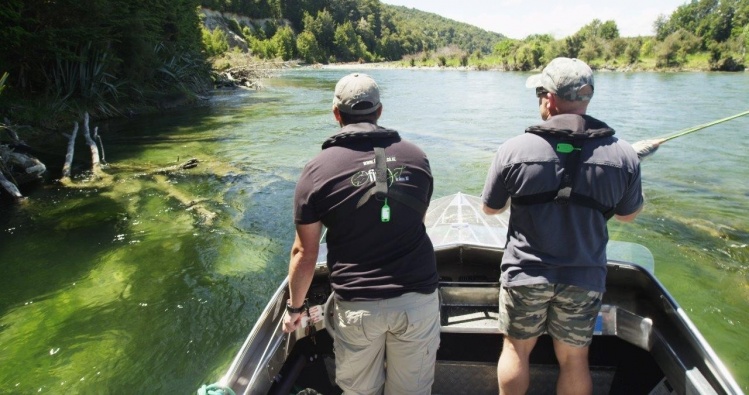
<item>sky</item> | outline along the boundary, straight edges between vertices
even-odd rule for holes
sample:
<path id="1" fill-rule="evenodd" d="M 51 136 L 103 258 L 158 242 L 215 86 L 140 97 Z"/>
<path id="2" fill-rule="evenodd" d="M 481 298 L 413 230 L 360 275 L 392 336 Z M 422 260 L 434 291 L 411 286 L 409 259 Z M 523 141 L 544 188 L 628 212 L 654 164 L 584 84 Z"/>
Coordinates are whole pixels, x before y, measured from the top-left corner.
<path id="1" fill-rule="evenodd" d="M 566 0 L 560 1 L 538 0 L 381 0 L 382 3 L 403 6 L 437 14 L 447 18 L 466 23 L 516 39 L 521 39 L 533 34 L 550 34 L 557 40 L 571 35 L 595 19 L 603 21 L 615 20 L 621 37 L 650 36 L 654 35 L 653 24 L 660 14 L 669 16 L 680 6 L 691 0 Z"/>

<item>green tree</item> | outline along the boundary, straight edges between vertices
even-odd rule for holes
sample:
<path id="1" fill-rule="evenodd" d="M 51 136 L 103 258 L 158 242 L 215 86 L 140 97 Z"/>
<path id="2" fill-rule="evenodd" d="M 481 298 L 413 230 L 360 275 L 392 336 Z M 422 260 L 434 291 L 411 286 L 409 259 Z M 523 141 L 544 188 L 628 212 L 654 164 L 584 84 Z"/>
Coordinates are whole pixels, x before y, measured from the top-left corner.
<path id="1" fill-rule="evenodd" d="M 378 39 L 375 33 L 374 28 L 374 24 L 370 19 L 372 18 L 364 19 L 362 17 L 356 25 L 355 29 L 357 34 L 362 40 L 362 41 L 367 48 L 373 51 L 376 47 Z"/>
<path id="2" fill-rule="evenodd" d="M 586 25 L 575 34 L 585 40 L 592 38 L 599 38 L 607 40 L 611 40 L 619 37 L 619 31 L 615 21 L 611 20 L 604 22 L 598 19 L 594 19 L 592 22 Z"/>
<path id="3" fill-rule="evenodd" d="M 636 40 L 633 40 L 628 43 L 624 51 L 624 55 L 626 59 L 629 64 L 633 64 L 637 62 L 640 56 L 641 52 L 642 45 L 640 39 Z"/>
<path id="4" fill-rule="evenodd" d="M 597 37 L 591 37 L 586 39 L 578 55 L 582 59 L 589 63 L 595 59 L 601 57 L 603 53 L 603 49 L 602 40 Z"/>
<path id="5" fill-rule="evenodd" d="M 614 59 L 619 57 L 623 55 L 626 50 L 628 45 L 628 41 L 622 38 L 615 38 L 607 41 L 607 49 L 605 52 L 605 57 L 608 59 Z"/>
<path id="6" fill-rule="evenodd" d="M 379 42 L 376 51 L 386 60 L 394 60 L 401 59 L 406 52 L 402 41 L 397 34 L 391 34 L 387 27 L 383 31 L 382 37 Z"/>
<path id="7" fill-rule="evenodd" d="M 668 35 L 669 23 L 669 17 L 661 13 L 656 19 L 653 24 L 653 29 L 656 34 L 656 38 L 661 41 Z"/>
<path id="8" fill-rule="evenodd" d="M 313 33 L 305 30 L 297 36 L 296 46 L 300 57 L 307 63 L 315 63 L 319 61 L 324 61 L 325 59 L 324 55 Z"/>
<path id="9" fill-rule="evenodd" d="M 735 6 L 733 16 L 733 20 L 731 33 L 731 37 L 737 37 L 742 36 L 746 37 L 746 31 L 749 26 L 749 0 L 737 0 Z"/>
<path id="10" fill-rule="evenodd" d="M 518 41 L 511 39 L 504 39 L 495 44 L 493 49 L 493 53 L 503 58 L 508 57 L 514 52 L 515 52 L 518 46 Z"/>
<path id="11" fill-rule="evenodd" d="M 612 40 L 616 39 L 620 37 L 619 32 L 618 26 L 616 24 L 614 20 L 608 20 L 601 25 L 599 33 L 599 37 L 606 40 Z"/>
<path id="12" fill-rule="evenodd" d="M 351 22 L 348 21 L 337 27 L 334 34 L 335 56 L 342 61 L 353 61 L 361 59 L 367 60 L 369 57 L 366 52 L 365 46 L 363 42 L 356 32 Z"/>
<path id="13" fill-rule="evenodd" d="M 515 69 L 522 71 L 526 71 L 531 70 L 535 68 L 534 56 L 532 48 L 526 44 L 522 44 L 519 48 L 515 53 L 514 58 L 514 65 Z"/>
<path id="14" fill-rule="evenodd" d="M 323 54 L 326 58 L 334 50 L 334 36 L 336 26 L 331 13 L 325 9 L 317 12 L 315 17 L 313 17 L 308 13 L 304 15 L 303 22 L 304 30 L 308 31 L 314 35 Z"/>
<path id="15" fill-rule="evenodd" d="M 294 58 L 296 50 L 296 45 L 295 47 L 296 40 L 293 32 L 291 28 L 286 25 L 278 30 L 271 40 L 272 44 L 275 49 L 276 56 L 280 57 L 284 60 L 290 60 Z"/>
<path id="16" fill-rule="evenodd" d="M 644 41 L 641 47 L 640 52 L 642 55 L 647 56 L 653 56 L 656 44 L 656 40 L 651 38 Z"/>
<path id="17" fill-rule="evenodd" d="M 222 54 L 226 52 L 229 48 L 227 37 L 223 30 L 217 28 L 211 31 L 206 28 L 202 28 L 202 37 L 203 45 L 205 49 L 209 56 L 217 56 Z"/>
<path id="18" fill-rule="evenodd" d="M 575 35 L 567 37 L 564 41 L 564 48 L 565 56 L 572 58 L 577 58 L 583 46 L 584 41 L 581 35 Z"/>
<path id="19" fill-rule="evenodd" d="M 274 59 L 277 55 L 277 51 L 272 40 L 261 40 L 253 37 L 249 39 L 249 46 L 251 53 L 258 57 L 262 59 Z"/>
<path id="20" fill-rule="evenodd" d="M 688 55 L 696 53 L 700 47 L 700 41 L 698 37 L 684 29 L 680 29 L 670 35 L 662 42 L 657 45 L 655 49 L 657 66 L 662 67 L 676 67 L 686 62 Z"/>

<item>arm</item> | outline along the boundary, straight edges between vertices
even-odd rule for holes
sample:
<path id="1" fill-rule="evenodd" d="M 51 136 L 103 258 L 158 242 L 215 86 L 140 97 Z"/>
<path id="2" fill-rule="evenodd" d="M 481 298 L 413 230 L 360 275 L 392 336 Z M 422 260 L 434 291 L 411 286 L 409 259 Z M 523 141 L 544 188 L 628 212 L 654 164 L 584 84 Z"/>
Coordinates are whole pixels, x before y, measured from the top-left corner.
<path id="1" fill-rule="evenodd" d="M 634 221 L 638 214 L 642 211 L 643 205 L 641 205 L 635 212 L 627 215 L 616 215 L 614 216 L 618 221 L 625 222 L 625 223 Z"/>
<path id="2" fill-rule="evenodd" d="M 508 199 L 506 204 L 501 208 L 499 209 L 495 209 L 490 207 L 486 205 L 486 203 L 483 204 L 482 207 L 483 212 L 488 215 L 492 215 L 499 214 L 507 210 L 510 206 L 510 199 Z"/>
<path id="3" fill-rule="evenodd" d="M 303 304 L 314 274 L 315 265 L 317 260 L 319 248 L 319 242 L 322 227 L 321 222 L 316 222 L 311 224 L 297 225 L 295 240 L 292 247 L 289 268 L 289 283 L 290 297 L 289 304 L 294 307 L 298 307 Z M 294 331 L 301 323 L 301 313 L 286 313 L 284 319 L 284 331 L 288 333 Z"/>
<path id="4" fill-rule="evenodd" d="M 664 141 L 663 139 L 650 139 L 637 142 L 631 145 L 635 150 L 640 161 L 644 160 L 647 157 L 657 151 L 659 147 Z"/>
<path id="5" fill-rule="evenodd" d="M 503 212 L 510 207 L 510 194 L 504 183 L 504 178 L 501 171 L 501 157 L 500 153 L 503 147 L 500 147 L 497 153 L 494 157 L 488 171 L 481 196 L 482 200 L 482 211 L 488 215 L 495 215 Z M 494 208 L 498 206 L 502 206 L 499 208 Z"/>

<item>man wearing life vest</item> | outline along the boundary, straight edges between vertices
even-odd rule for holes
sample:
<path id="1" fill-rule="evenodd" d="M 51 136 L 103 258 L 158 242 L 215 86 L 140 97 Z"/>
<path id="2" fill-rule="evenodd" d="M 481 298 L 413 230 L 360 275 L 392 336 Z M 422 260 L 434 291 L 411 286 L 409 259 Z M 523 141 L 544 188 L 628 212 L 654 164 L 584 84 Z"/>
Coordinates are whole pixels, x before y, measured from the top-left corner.
<path id="1" fill-rule="evenodd" d="M 440 340 L 439 303 L 437 293 L 438 276 L 433 246 L 427 234 L 423 221 L 433 190 L 433 180 L 428 159 L 421 149 L 400 137 L 398 132 L 378 126 L 377 122 L 382 112 L 379 88 L 373 79 L 365 74 L 355 73 L 344 77 L 336 84 L 332 112 L 342 129 L 323 143 L 321 152 L 306 165 L 296 186 L 294 201 L 295 240 L 292 248 L 289 275 L 290 298 L 284 323 L 284 331 L 293 332 L 300 324 L 306 294 L 313 276 L 322 226 L 326 226 L 327 258 L 332 288 L 335 292 L 334 327 L 333 333 L 336 362 L 336 382 L 346 394 L 406 394 L 429 394 L 433 383 L 436 354 Z"/>
<path id="2" fill-rule="evenodd" d="M 529 385 L 529 356 L 539 336 L 545 333 L 551 336 L 560 366 L 557 394 L 591 394 L 592 382 L 588 364 L 588 351 L 605 286 L 606 268 L 607 220 L 612 217 L 625 222 L 633 221 L 643 206 L 639 157 L 630 144 L 613 136 L 615 131 L 605 123 L 585 114 L 595 89 L 593 75 L 589 66 L 579 59 L 555 58 L 539 74 L 529 77 L 525 86 L 535 89 L 543 123 L 526 129 L 526 133 L 507 140 L 498 150 L 489 169 L 482 195 L 485 213 L 497 214 L 512 206 L 507 246 L 501 262 L 500 327 L 505 336 L 498 366 L 500 394 L 507 395 L 526 393 Z"/>

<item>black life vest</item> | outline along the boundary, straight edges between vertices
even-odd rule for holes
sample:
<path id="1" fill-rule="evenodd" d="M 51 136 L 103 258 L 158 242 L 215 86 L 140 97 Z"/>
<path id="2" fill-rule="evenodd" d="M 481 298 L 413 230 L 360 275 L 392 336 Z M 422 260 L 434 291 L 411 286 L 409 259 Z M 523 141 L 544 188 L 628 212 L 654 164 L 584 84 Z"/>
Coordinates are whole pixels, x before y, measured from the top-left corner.
<path id="1" fill-rule="evenodd" d="M 351 205 L 342 205 L 325 215 L 322 222 L 329 227 L 341 218 L 345 218 L 354 211 L 362 207 L 373 197 L 381 201 L 386 198 L 395 200 L 416 211 L 422 216 L 427 212 L 428 202 L 424 202 L 402 191 L 396 185 L 388 186 L 388 179 L 387 158 L 385 152 L 385 143 L 389 140 L 395 139 L 400 140 L 399 132 L 378 126 L 377 130 L 364 132 L 359 131 L 339 133 L 327 139 L 322 145 L 322 150 L 334 146 L 345 146 L 350 142 L 370 141 L 375 157 L 375 183 L 368 188 L 364 188 L 364 192 L 355 206 Z"/>
<path id="2" fill-rule="evenodd" d="M 540 125 L 529 127 L 525 132 L 539 135 L 550 144 L 554 144 L 546 137 L 550 136 L 561 140 L 554 148 L 556 152 L 564 154 L 565 158 L 562 164 L 563 170 L 562 179 L 557 189 L 524 196 L 512 196 L 511 201 L 512 205 L 528 205 L 548 203 L 552 202 L 563 205 L 571 203 L 591 208 L 600 212 L 607 220 L 613 217 L 615 208 L 604 205 L 589 196 L 573 192 L 574 182 L 580 163 L 580 154 L 584 144 L 592 139 L 608 137 L 614 135 L 615 131 L 603 122 L 586 115 L 562 114 L 553 117 L 548 121 Z"/>

